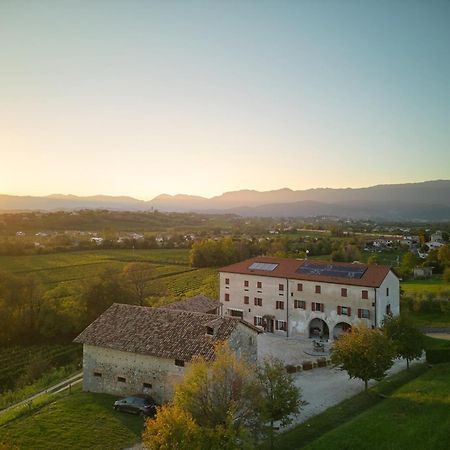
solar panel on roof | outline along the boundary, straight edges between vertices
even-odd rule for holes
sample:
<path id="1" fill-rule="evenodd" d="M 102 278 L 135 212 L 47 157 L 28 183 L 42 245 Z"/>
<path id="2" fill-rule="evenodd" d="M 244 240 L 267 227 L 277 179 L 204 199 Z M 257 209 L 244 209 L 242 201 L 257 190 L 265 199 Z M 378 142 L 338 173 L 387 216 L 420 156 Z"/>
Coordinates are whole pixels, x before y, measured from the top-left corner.
<path id="1" fill-rule="evenodd" d="M 254 262 L 249 267 L 250 270 L 259 270 L 268 271 L 272 271 L 279 265 L 276 263 L 255 262 Z"/>
<path id="2" fill-rule="evenodd" d="M 303 263 L 295 272 L 310 275 L 314 275 L 336 277 L 342 278 L 359 279 L 361 278 L 367 269 L 366 267 L 356 266 L 342 266 L 330 263 L 325 265 L 312 262 L 307 262 Z"/>

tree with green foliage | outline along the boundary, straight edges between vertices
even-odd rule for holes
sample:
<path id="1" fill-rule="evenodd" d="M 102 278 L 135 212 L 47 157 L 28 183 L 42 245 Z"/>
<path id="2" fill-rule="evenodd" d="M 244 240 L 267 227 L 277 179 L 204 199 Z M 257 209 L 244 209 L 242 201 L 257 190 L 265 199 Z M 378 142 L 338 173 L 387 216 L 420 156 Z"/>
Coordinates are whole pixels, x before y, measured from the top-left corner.
<path id="1" fill-rule="evenodd" d="M 387 337 L 392 340 L 395 346 L 398 356 L 406 359 L 408 370 L 409 368 L 410 361 L 420 358 L 423 352 L 424 344 L 423 334 L 415 327 L 407 316 L 403 315 L 397 316 L 386 316 L 383 323 L 383 330 Z"/>
<path id="2" fill-rule="evenodd" d="M 381 263 L 380 262 L 380 257 L 378 255 L 374 254 L 373 254 L 371 255 L 370 255 L 367 261 L 368 266 L 369 265 L 373 265 Z"/>
<path id="3" fill-rule="evenodd" d="M 357 261 L 361 259 L 361 253 L 357 245 L 353 244 L 346 244 L 340 245 L 331 253 L 331 260 L 333 261 L 346 262 L 350 262 Z"/>
<path id="4" fill-rule="evenodd" d="M 398 269 L 399 273 L 403 278 L 407 278 L 411 276 L 413 270 L 417 265 L 419 261 L 417 257 L 414 253 L 410 252 L 408 252 L 403 255 L 400 265 Z"/>
<path id="5" fill-rule="evenodd" d="M 438 251 L 438 259 L 442 267 L 445 268 L 450 267 L 450 247 L 448 244 L 440 247 Z"/>
<path id="6" fill-rule="evenodd" d="M 294 383 L 293 376 L 287 372 L 282 361 L 275 359 L 265 359 L 258 368 L 257 373 L 259 382 L 262 387 L 263 402 L 262 407 L 264 421 L 270 423 L 269 431 L 269 436 L 270 448 L 273 449 L 274 427 L 274 422 L 279 421 L 282 428 L 292 423 L 293 416 L 299 413 L 302 406 L 306 404 L 301 398 L 301 393 Z"/>
<path id="7" fill-rule="evenodd" d="M 450 267 L 448 267 L 444 270 L 443 275 L 443 280 L 447 283 L 449 283 L 450 281 Z"/>
<path id="8" fill-rule="evenodd" d="M 368 388 L 368 381 L 371 379 L 380 380 L 386 375 L 386 371 L 391 367 L 396 354 L 396 350 L 391 340 L 379 329 L 370 329 L 364 326 L 354 326 L 351 331 L 342 335 L 334 345 L 331 355 L 332 362 L 342 370 L 346 370 L 350 378 L 358 378 L 364 381 L 366 391 Z"/>
<path id="9" fill-rule="evenodd" d="M 226 237 L 218 240 L 206 239 L 194 243 L 190 253 L 190 264 L 194 267 L 215 267 L 233 263 L 242 260 L 259 253 L 259 250 L 255 244 L 249 241 L 243 240 L 234 240 L 230 237 Z"/>
<path id="10" fill-rule="evenodd" d="M 439 251 L 438 249 L 434 249 L 429 251 L 428 255 L 425 260 L 423 264 L 424 266 L 433 268 L 433 273 L 442 273 L 443 269 L 439 256 Z"/>
<path id="11" fill-rule="evenodd" d="M 129 296 L 122 285 L 119 273 L 110 269 L 106 269 L 103 273 L 86 283 L 86 284 L 81 295 L 81 300 L 85 308 L 86 314 L 85 319 L 85 323 L 88 324 L 94 320 L 110 306 L 114 303 L 128 303 L 129 299 Z"/>
<path id="12" fill-rule="evenodd" d="M 36 277 L 31 275 L 25 275 L 19 276 L 4 272 L 0 274 L 0 316 L 2 320 L 1 324 L 0 341 L 1 345 L 22 344 L 28 344 L 33 343 L 39 338 L 40 332 L 41 321 L 43 317 L 43 291 L 42 286 L 38 281 Z"/>

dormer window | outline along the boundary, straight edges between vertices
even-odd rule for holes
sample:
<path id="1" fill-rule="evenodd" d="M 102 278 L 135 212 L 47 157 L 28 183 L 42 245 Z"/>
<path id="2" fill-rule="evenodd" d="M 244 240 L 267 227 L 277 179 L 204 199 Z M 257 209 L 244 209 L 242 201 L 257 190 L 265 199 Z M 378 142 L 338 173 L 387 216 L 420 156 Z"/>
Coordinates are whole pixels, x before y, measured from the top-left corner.
<path id="1" fill-rule="evenodd" d="M 206 329 L 206 334 L 209 335 L 214 336 L 214 328 L 209 326 L 207 326 Z"/>

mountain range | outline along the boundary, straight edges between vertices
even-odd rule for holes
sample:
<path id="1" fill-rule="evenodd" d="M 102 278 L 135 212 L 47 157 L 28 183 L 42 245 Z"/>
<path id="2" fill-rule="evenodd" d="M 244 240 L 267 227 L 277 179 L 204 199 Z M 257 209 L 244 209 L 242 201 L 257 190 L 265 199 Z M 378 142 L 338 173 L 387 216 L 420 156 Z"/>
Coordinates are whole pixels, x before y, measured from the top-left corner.
<path id="1" fill-rule="evenodd" d="M 125 196 L 111 196 L 101 195 L 84 197 L 57 194 L 41 197 L 0 195 L 0 211 L 57 210 L 71 210 L 84 208 L 141 211 L 156 209 L 162 211 L 216 213 L 231 213 L 244 216 L 289 217 L 333 216 L 360 219 L 399 220 L 450 220 L 450 180 L 436 180 L 416 183 L 379 185 L 365 188 L 345 188 L 341 189 L 325 188 L 302 190 L 294 190 L 287 188 L 269 191 L 243 190 L 228 192 L 209 198 L 182 194 L 174 195 L 162 194 L 149 201 L 145 201 Z"/>

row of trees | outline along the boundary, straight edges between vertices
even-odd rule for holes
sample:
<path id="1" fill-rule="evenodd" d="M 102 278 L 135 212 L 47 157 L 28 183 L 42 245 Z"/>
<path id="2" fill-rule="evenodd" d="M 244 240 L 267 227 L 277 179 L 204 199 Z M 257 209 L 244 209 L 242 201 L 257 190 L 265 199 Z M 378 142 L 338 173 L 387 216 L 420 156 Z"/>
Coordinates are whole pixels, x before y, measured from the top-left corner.
<path id="1" fill-rule="evenodd" d="M 2 322 L 0 329 L 0 345 L 8 345 L 27 344 L 57 340 L 70 340 L 114 302 L 142 305 L 150 304 L 166 294 L 167 288 L 157 277 L 154 266 L 148 263 L 134 262 L 125 266 L 122 271 L 106 270 L 97 276 L 86 280 L 75 286 L 69 286 L 62 283 L 52 289 L 45 290 L 44 286 L 34 276 L 19 276 L 8 273 L 0 273 L 0 315 Z"/>
<path id="2" fill-rule="evenodd" d="M 234 240 L 230 237 L 215 240 L 209 239 L 195 242 L 192 247 L 190 255 L 190 264 L 194 267 L 213 267 L 227 265 L 262 253 L 258 245 L 257 241 L 239 240 Z"/>
<path id="3" fill-rule="evenodd" d="M 298 257 L 327 255 L 331 254 L 332 261 L 355 261 L 361 259 L 360 247 L 363 243 L 350 240 L 335 240 L 324 237 L 311 239 L 297 238 L 290 238 L 283 236 L 269 239 L 234 239 L 230 237 L 218 239 L 206 239 L 194 242 L 190 254 L 190 262 L 193 267 L 216 267 L 234 263 L 256 255 L 270 255 L 280 257 Z"/>
<path id="4" fill-rule="evenodd" d="M 380 380 L 386 375 L 386 371 L 392 366 L 394 358 L 401 357 L 406 359 L 408 369 L 411 361 L 420 357 L 424 349 L 423 335 L 415 328 L 406 316 L 387 316 L 381 329 L 370 329 L 366 327 L 354 327 L 350 332 L 343 335 L 335 344 L 332 351 L 332 359 L 333 363 L 348 373 L 350 378 L 357 378 L 364 381 L 366 390 L 370 379 Z"/>
<path id="5" fill-rule="evenodd" d="M 206 450 L 254 449 L 262 439 L 268 435 L 273 448 L 273 437 L 274 423 L 279 421 L 281 427 L 291 423 L 293 415 L 298 414 L 304 403 L 291 375 L 287 373 L 281 361 L 275 360 L 266 360 L 258 367 L 250 365 L 242 359 L 238 359 L 225 342 L 216 347 L 214 362 L 208 362 L 201 358 L 195 359 L 181 384 L 177 385 L 173 403 L 159 407 L 156 417 L 147 421 L 143 436 L 144 445 L 151 450 L 173 449 Z"/>

